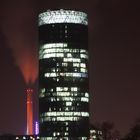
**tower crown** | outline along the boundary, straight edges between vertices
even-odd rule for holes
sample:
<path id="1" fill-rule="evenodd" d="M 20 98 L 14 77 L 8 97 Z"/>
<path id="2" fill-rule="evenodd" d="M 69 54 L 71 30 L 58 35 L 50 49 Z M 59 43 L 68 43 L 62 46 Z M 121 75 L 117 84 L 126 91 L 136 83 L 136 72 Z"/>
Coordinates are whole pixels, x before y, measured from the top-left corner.
<path id="1" fill-rule="evenodd" d="M 79 24 L 88 25 L 88 23 L 87 14 L 83 12 L 79 11 L 70 10 L 66 10 L 60 9 L 62 10 L 53 10 L 55 11 L 47 10 L 47 11 L 40 14 L 39 15 L 39 26 L 46 24 L 62 23 L 72 23 Z"/>

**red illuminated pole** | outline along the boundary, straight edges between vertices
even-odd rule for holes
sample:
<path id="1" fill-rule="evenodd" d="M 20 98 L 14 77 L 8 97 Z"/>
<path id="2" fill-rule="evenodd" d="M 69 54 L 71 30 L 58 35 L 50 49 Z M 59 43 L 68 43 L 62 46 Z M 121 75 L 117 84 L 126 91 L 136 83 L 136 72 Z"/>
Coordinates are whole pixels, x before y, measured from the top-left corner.
<path id="1" fill-rule="evenodd" d="M 33 89 L 28 89 L 26 90 L 27 96 L 27 135 L 33 135 L 33 104 L 32 99 Z"/>

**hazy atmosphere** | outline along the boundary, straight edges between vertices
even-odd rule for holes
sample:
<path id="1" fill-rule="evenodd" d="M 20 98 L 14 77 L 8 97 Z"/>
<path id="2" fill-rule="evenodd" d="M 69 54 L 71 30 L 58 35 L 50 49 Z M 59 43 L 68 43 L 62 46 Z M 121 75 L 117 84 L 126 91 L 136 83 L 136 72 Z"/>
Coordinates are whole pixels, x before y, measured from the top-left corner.
<path id="1" fill-rule="evenodd" d="M 115 124 L 115 128 L 120 131 L 122 135 L 126 134 L 137 117 L 140 117 L 140 112 L 139 108 L 140 104 L 140 90 L 139 86 L 140 82 L 140 43 L 139 39 L 140 35 L 139 4 L 134 1 L 109 0 L 105 1 L 97 0 L 94 1 L 90 0 L 86 0 L 86 2 L 82 2 L 79 0 L 53 0 L 45 2 L 47 0 L 20 0 L 22 1 L 15 0 L 11 1 L 3 0 L 0 3 L 0 15 L 1 19 L 0 26 L 0 101 L 0 134 L 6 133 L 19 134 L 25 134 L 26 130 L 26 96 L 25 92 L 26 88 L 31 86 L 34 90 L 34 120 L 38 120 L 38 45 L 38 14 L 42 11 L 49 9 L 76 9 L 84 11 L 88 14 L 89 20 L 89 51 L 90 59 L 89 64 L 90 72 L 90 109 L 91 115 L 90 117 L 91 123 L 107 121 L 113 122 Z"/>

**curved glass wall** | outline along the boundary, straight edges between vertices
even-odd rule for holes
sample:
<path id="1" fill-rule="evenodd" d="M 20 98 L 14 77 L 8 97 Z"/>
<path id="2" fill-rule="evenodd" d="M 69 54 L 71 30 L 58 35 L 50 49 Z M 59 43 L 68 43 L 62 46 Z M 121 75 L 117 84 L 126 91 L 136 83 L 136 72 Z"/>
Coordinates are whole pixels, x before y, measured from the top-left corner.
<path id="1" fill-rule="evenodd" d="M 39 15 L 39 39 L 40 43 L 39 54 L 39 100 L 40 134 L 43 140 L 54 140 L 58 139 L 73 140 L 86 140 L 89 136 L 89 99 L 88 76 L 88 40 L 87 16 L 84 12 L 65 10 L 58 10 L 56 11 L 48 11 L 43 13 Z M 67 16 L 67 20 L 64 20 L 64 16 Z M 75 17 L 71 17 L 71 15 L 75 15 Z"/>

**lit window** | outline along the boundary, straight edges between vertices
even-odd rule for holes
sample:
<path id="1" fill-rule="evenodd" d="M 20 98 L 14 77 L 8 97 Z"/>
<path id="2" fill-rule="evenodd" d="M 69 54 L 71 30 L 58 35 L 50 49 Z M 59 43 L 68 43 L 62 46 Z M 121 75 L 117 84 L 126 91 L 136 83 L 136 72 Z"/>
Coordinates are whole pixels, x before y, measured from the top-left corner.
<path id="1" fill-rule="evenodd" d="M 39 96 L 40 98 L 45 97 L 45 88 L 44 88 L 40 90 Z"/>
<path id="2" fill-rule="evenodd" d="M 63 134 L 66 136 L 69 134 L 66 132 Z"/>
<path id="3" fill-rule="evenodd" d="M 48 49 L 51 48 L 49 49 L 56 48 L 60 48 L 67 47 L 67 43 L 47 43 L 49 44 L 45 44 L 40 47 L 43 49 Z"/>
<path id="4" fill-rule="evenodd" d="M 72 104 L 72 102 L 66 102 L 66 106 L 71 106 Z"/>
<path id="5" fill-rule="evenodd" d="M 67 53 L 67 57 L 72 57 L 72 54 L 71 53 Z"/>
<path id="6" fill-rule="evenodd" d="M 68 65 L 68 63 L 62 63 L 62 67 L 63 66 L 67 67 Z"/>
<path id="7" fill-rule="evenodd" d="M 60 134 L 60 132 L 57 132 L 57 136 L 61 135 Z"/>
<path id="8" fill-rule="evenodd" d="M 60 91 L 62 92 L 57 92 L 57 96 L 70 96 L 70 92 L 64 92 Z"/>
<path id="9" fill-rule="evenodd" d="M 70 117 L 70 116 L 79 116 L 80 117 L 80 116 L 87 117 L 89 116 L 89 113 L 88 112 L 62 112 L 61 110 L 60 112 L 46 112 L 44 115 L 48 121 L 48 119 L 51 119 L 49 118 L 50 116 L 56 116 L 57 117 L 57 116 L 69 116 Z M 48 117 L 48 118 L 47 118 Z"/>
<path id="10" fill-rule="evenodd" d="M 77 87 L 73 87 L 72 86 L 71 91 L 78 91 L 78 88 Z"/>
<path id="11" fill-rule="evenodd" d="M 89 94 L 87 93 L 85 93 L 85 97 L 89 97 Z"/>
<path id="12" fill-rule="evenodd" d="M 81 48 L 80 53 L 87 53 L 87 51 L 82 49 Z"/>
<path id="13" fill-rule="evenodd" d="M 53 132 L 53 136 L 56 136 L 56 132 Z"/>
<path id="14" fill-rule="evenodd" d="M 45 77 L 56 77 L 57 75 L 57 73 L 45 73 Z"/>
<path id="15" fill-rule="evenodd" d="M 23 139 L 26 139 L 25 135 L 24 137 L 23 135 Z"/>
<path id="16" fill-rule="evenodd" d="M 79 64 L 82 66 L 80 67 L 86 68 L 86 64 L 84 63 Z"/>
<path id="17" fill-rule="evenodd" d="M 89 99 L 84 97 L 81 97 L 81 101 L 85 102 L 89 102 Z"/>
<path id="18" fill-rule="evenodd" d="M 74 101 L 75 98 L 73 97 L 62 97 L 61 100 L 64 101 Z"/>
<path id="19" fill-rule="evenodd" d="M 88 59 L 88 56 L 85 54 L 80 54 L 80 58 L 83 58 Z"/>
<path id="20" fill-rule="evenodd" d="M 56 57 L 64 57 L 64 53 L 56 53 Z"/>
<path id="21" fill-rule="evenodd" d="M 85 73 L 78 73 L 74 72 L 76 73 L 59 73 L 60 76 L 71 77 L 87 77 L 87 74 Z"/>
<path id="22" fill-rule="evenodd" d="M 73 67 L 79 67 L 81 65 L 78 63 L 73 63 Z"/>
<path id="23" fill-rule="evenodd" d="M 67 62 L 80 62 L 82 61 L 78 58 L 64 58 L 64 60 L 62 61 Z"/>
<path id="24" fill-rule="evenodd" d="M 79 117 L 57 117 L 57 121 L 78 121 L 79 119 Z"/>
<path id="25" fill-rule="evenodd" d="M 80 71 L 85 73 L 86 71 L 87 73 L 87 69 L 84 68 L 80 68 Z"/>
<path id="26" fill-rule="evenodd" d="M 56 87 L 56 91 L 68 91 L 68 87 Z"/>

